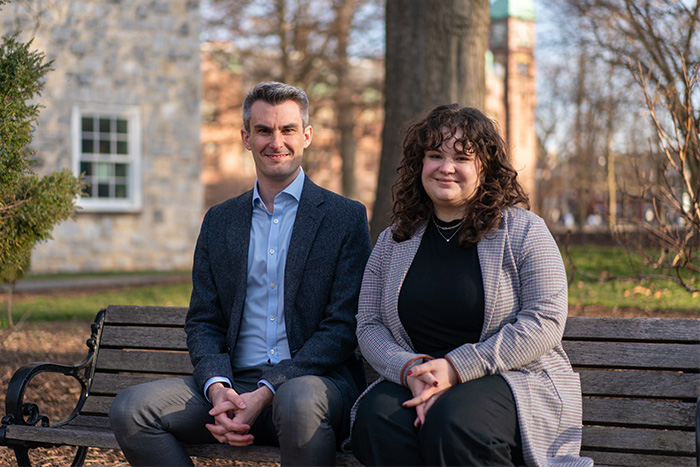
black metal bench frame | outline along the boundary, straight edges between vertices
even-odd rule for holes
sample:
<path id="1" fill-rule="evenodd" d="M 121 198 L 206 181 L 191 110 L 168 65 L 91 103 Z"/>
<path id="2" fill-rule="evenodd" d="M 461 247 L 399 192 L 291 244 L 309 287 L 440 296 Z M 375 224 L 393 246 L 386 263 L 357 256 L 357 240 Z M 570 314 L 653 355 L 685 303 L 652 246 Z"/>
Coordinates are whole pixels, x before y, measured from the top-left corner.
<path id="1" fill-rule="evenodd" d="M 594 458 L 596 465 L 653 466 L 700 466 L 700 409 L 700 319 L 616 318 L 570 317 L 567 323 L 563 345 L 582 380 L 584 421 L 582 454 Z M 14 449 L 19 466 L 30 465 L 29 449 L 65 445 L 77 446 L 73 466 L 82 465 L 90 447 L 119 449 L 106 417 L 112 398 L 123 388 L 156 378 L 191 374 L 192 370 L 185 344 L 184 322 L 186 307 L 164 307 L 110 306 L 98 313 L 87 341 L 88 355 L 82 363 L 73 366 L 48 363 L 31 364 L 17 370 L 8 385 L 5 416 L 0 427 L 0 444 Z M 34 376 L 45 372 L 58 373 L 79 381 L 81 393 L 75 408 L 65 420 L 52 424 L 35 403 L 25 401 L 25 393 Z M 191 456 L 271 463 L 279 462 L 279 450 L 273 447 L 257 446 L 239 448 L 218 444 L 186 446 Z M 338 453 L 337 465 L 359 465 L 351 454 Z"/>

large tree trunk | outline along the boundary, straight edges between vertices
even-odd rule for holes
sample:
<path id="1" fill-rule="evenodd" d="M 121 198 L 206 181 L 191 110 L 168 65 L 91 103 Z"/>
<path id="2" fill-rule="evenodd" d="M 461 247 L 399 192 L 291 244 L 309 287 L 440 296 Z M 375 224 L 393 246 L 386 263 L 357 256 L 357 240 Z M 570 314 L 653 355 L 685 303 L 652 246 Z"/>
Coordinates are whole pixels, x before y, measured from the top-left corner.
<path id="1" fill-rule="evenodd" d="M 436 105 L 452 103 L 484 109 L 485 99 L 485 56 L 488 45 L 489 15 L 489 0 L 391 0 L 386 2 L 386 81 L 385 122 L 383 130 L 383 141 L 377 189 L 371 224 L 371 232 L 373 240 L 388 226 L 392 205 L 391 188 L 396 178 L 396 170 L 401 159 L 402 127 L 408 122 Z"/>
<path id="2" fill-rule="evenodd" d="M 337 125 L 340 133 L 339 150 L 342 161 L 342 191 L 344 196 L 351 198 L 356 198 L 355 181 L 355 156 L 356 144 L 354 134 L 354 119 L 355 108 L 349 82 L 349 75 L 350 67 L 348 55 L 348 47 L 356 0 L 342 0 L 335 3 L 336 17 L 336 32 L 338 47 L 336 66 L 337 86 L 336 103 Z"/>

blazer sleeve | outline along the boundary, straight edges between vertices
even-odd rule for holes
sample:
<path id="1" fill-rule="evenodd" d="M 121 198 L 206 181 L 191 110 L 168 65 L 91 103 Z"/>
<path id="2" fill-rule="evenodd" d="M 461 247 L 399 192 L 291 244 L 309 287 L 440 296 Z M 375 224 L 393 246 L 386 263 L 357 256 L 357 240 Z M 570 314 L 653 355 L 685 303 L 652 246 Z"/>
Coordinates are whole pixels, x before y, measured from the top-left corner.
<path id="1" fill-rule="evenodd" d="M 387 269 L 392 260 L 394 242 L 389 227 L 380 236 L 375 246 L 365 269 L 359 300 L 357 320 L 357 332 L 358 342 L 362 355 L 378 373 L 386 379 L 395 383 L 405 385 L 406 372 L 411 367 L 431 357 L 414 352 L 398 316 L 393 317 L 384 307 L 393 305 L 393 299 L 384 296 L 387 290 L 399 288 L 398 278 L 392 279 Z"/>
<path id="2" fill-rule="evenodd" d="M 193 375 L 198 385 L 203 388 L 205 381 L 214 376 L 221 376 L 232 377 L 232 369 L 226 341 L 226 334 L 228 327 L 228 323 L 224 316 L 212 269 L 211 260 L 213 253 L 210 248 L 210 227 L 212 219 L 211 209 L 204 218 L 196 244 L 193 263 L 192 275 L 193 287 L 188 314 L 185 327 L 189 352 L 194 369 Z"/>
<path id="3" fill-rule="evenodd" d="M 462 382 L 493 374 L 500 374 L 513 369 L 518 369 L 537 360 L 560 344 L 564 329 L 568 310 L 568 290 L 565 270 L 558 247 L 542 219 L 533 215 L 520 231 L 508 232 L 507 248 L 503 258 L 512 258 L 512 266 L 503 270 L 500 275 L 500 281 L 506 280 L 515 285 L 512 297 L 500 293 L 496 298 L 497 307 L 504 307 L 494 314 L 508 314 L 507 307 L 517 306 L 516 319 L 487 334 L 487 338 L 480 343 L 462 345 L 446 355 L 457 371 Z"/>
<path id="4" fill-rule="evenodd" d="M 366 211 L 363 204 L 345 199 L 345 205 L 340 209 L 334 209 L 334 215 L 327 221 L 335 225 L 325 233 L 340 236 L 341 240 L 336 251 L 326 251 L 328 258 L 337 258 L 334 270 L 311 271 L 310 277 L 318 277 L 318 273 L 332 278 L 327 302 L 323 304 L 323 316 L 316 328 L 291 358 L 283 361 L 266 371 L 262 377 L 276 389 L 289 379 L 310 374 L 326 374 L 349 360 L 354 354 L 357 344 L 354 331 L 356 324 L 357 302 L 362 275 L 371 248 Z M 323 281 L 312 284 L 308 281 L 300 287 L 306 287 L 305 296 L 316 295 L 310 292 Z M 301 317 L 306 312 L 304 303 L 296 303 L 297 311 Z M 325 243 L 323 237 L 317 237 L 315 242 Z M 318 291 L 318 295 L 324 295 L 323 291 Z M 308 307 L 316 306 L 308 302 Z"/>

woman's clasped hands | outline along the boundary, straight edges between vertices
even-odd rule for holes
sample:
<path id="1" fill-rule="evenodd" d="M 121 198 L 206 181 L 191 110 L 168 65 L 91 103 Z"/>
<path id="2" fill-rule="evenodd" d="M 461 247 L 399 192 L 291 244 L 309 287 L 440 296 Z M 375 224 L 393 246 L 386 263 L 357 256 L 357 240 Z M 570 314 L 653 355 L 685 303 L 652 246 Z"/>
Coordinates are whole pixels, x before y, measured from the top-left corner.
<path id="1" fill-rule="evenodd" d="M 425 423 L 426 414 L 438 398 L 446 391 L 453 386 L 459 383 L 459 379 L 457 374 L 452 365 L 444 358 L 433 359 L 413 367 L 407 372 L 407 384 L 411 391 L 414 397 L 402 404 L 404 408 L 415 407 L 417 414 L 414 426 L 419 427 Z"/>

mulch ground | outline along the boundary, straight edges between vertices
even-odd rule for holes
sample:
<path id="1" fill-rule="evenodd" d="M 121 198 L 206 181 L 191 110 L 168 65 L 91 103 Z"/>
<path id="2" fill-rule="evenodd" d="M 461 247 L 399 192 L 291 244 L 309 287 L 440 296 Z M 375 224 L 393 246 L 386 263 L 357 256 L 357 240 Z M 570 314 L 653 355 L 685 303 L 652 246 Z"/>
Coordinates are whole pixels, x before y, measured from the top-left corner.
<path id="1" fill-rule="evenodd" d="M 76 364 L 82 361 L 88 351 L 85 342 L 90 333 L 90 323 L 82 321 L 34 324 L 29 321 L 16 330 L 0 329 L 0 415 L 4 415 L 5 391 L 14 371 L 24 365 L 34 362 L 44 362 Z M 41 413 L 47 414 L 52 423 L 63 419 L 72 411 L 80 392 L 78 385 L 72 379 L 55 375 L 42 374 L 35 378 L 25 400 L 34 402 L 39 406 Z M 74 448 L 66 447 L 48 449 L 37 449 L 30 451 L 33 465 L 45 467 L 62 467 L 71 464 Z M 90 449 L 84 465 L 124 467 L 129 466 L 120 451 L 110 450 Z M 571 310 L 570 315 L 601 316 L 649 317 L 654 315 L 636 310 L 610 310 L 590 308 Z M 261 467 L 266 464 L 245 463 L 236 461 L 200 460 L 194 459 L 197 466 L 216 466 Z M 6 447 L 0 447 L 0 466 L 17 467 L 13 451 Z M 687 317 L 687 314 L 664 313 L 664 317 Z"/>

